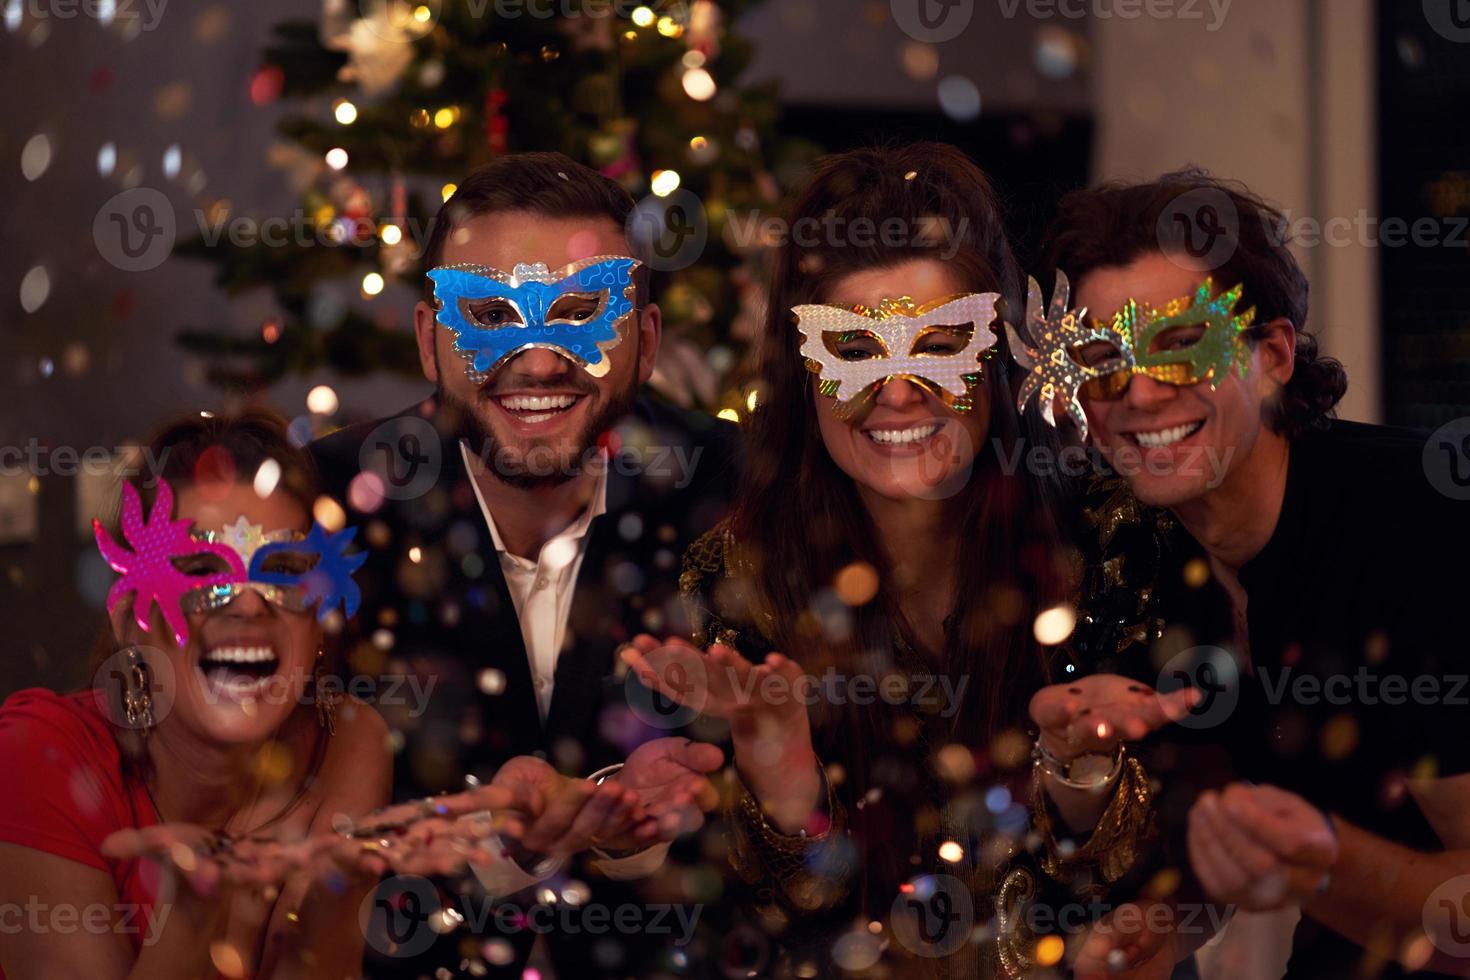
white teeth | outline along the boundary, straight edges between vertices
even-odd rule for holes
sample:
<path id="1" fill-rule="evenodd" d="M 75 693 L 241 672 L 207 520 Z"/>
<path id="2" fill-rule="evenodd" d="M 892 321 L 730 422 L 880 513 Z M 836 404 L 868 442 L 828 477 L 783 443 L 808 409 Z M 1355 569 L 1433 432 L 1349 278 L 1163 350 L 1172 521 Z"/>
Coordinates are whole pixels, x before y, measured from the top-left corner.
<path id="1" fill-rule="evenodd" d="M 213 697 L 243 702 L 254 702 L 257 697 L 261 696 L 273 682 L 273 675 L 252 678 L 240 676 L 225 677 L 218 674 L 210 674 L 206 681 L 207 689 Z"/>
<path id="2" fill-rule="evenodd" d="M 202 659 L 204 663 L 249 663 L 272 662 L 277 659 L 272 649 L 268 647 L 221 646 L 209 650 Z"/>
<path id="3" fill-rule="evenodd" d="M 519 411 L 553 411 L 562 410 L 570 407 L 576 402 L 576 396 L 565 395 L 530 396 L 519 395 L 500 398 L 501 404 L 507 409 Z M 527 421 L 538 421 L 550 415 L 537 417 Z"/>
<path id="4" fill-rule="evenodd" d="M 1182 425 L 1155 432 L 1139 432 L 1132 434 L 1142 448 L 1163 448 L 1178 442 L 1202 428 L 1203 422 Z"/>
<path id="5" fill-rule="evenodd" d="M 932 423 L 905 429 L 878 429 L 866 430 L 866 435 L 872 440 L 880 444 L 893 445 L 908 444 L 924 440 L 933 435 L 940 427 L 940 423 Z"/>

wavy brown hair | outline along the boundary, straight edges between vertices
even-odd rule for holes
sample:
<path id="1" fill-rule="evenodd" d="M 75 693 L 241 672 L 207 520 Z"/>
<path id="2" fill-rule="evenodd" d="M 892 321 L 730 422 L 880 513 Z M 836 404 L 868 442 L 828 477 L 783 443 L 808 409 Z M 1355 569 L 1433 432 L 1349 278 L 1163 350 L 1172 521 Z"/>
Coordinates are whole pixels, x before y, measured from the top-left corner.
<path id="1" fill-rule="evenodd" d="M 851 673 L 880 672 L 891 659 L 896 637 L 910 633 L 905 613 L 893 590 L 890 568 L 853 482 L 831 459 L 820 436 L 811 377 L 799 352 L 801 339 L 789 310 L 799 304 L 823 302 L 835 281 L 853 273 L 926 258 L 942 261 L 967 291 L 998 291 L 1017 310 L 1021 277 L 1004 230 L 1000 205 L 983 171 L 959 150 L 943 144 L 919 143 L 905 146 L 862 149 L 823 158 L 789 210 L 790 228 L 810 227 L 831 217 L 829 228 L 853 228 L 853 222 L 903 221 L 909 236 L 875 236 L 866 244 L 791 236 L 777 254 L 758 363 L 761 404 L 751 419 L 748 464 L 730 521 L 737 546 L 753 563 L 755 602 L 769 628 L 768 641 L 797 659 L 814 675 L 830 666 Z M 1002 330 L 999 349 L 984 368 L 991 426 L 966 483 L 948 499 L 959 549 L 956 602 L 939 660 L 930 664 L 935 674 L 969 680 L 949 728 L 931 731 L 932 749 L 954 740 L 982 750 L 996 733 L 1025 723 L 1028 699 L 1047 679 L 1046 663 L 1031 634 L 1035 614 L 1058 595 L 1057 536 L 1047 488 L 1023 467 L 1006 471 L 994 447 L 1009 454 L 1026 443 L 1004 367 L 1009 363 Z M 912 776 L 912 748 L 899 743 L 887 712 L 848 704 L 819 706 L 813 719 L 818 743 L 832 745 L 854 795 L 891 780 L 902 753 Z M 836 573 L 856 561 L 878 570 L 879 592 L 873 600 L 850 610 L 851 628 L 841 640 L 812 633 L 813 612 L 829 601 Z M 869 834 L 863 844 L 875 898 L 913 873 L 908 861 L 913 841 L 901 832 Z"/>
<path id="2" fill-rule="evenodd" d="M 1187 168 L 1144 183 L 1113 182 L 1065 195 L 1046 234 L 1046 265 L 1053 275 L 1058 268 L 1066 272 L 1074 284 L 1096 268 L 1126 266 L 1144 254 L 1164 251 L 1158 222 L 1183 195 L 1219 196 L 1232 204 L 1238 220 L 1224 232 L 1234 237 L 1229 256 L 1212 271 L 1218 285 L 1227 288 L 1243 283 L 1247 303 L 1257 308 L 1256 327 L 1245 335 L 1251 342 L 1259 336 L 1259 326 L 1281 317 L 1290 321 L 1297 335 L 1293 375 L 1268 410 L 1267 423 L 1289 439 L 1325 423 L 1346 391 L 1347 379 L 1341 362 L 1321 354 L 1317 337 L 1306 330 L 1309 308 L 1309 282 L 1288 247 L 1286 215 L 1238 183 L 1219 179 L 1198 168 Z"/>

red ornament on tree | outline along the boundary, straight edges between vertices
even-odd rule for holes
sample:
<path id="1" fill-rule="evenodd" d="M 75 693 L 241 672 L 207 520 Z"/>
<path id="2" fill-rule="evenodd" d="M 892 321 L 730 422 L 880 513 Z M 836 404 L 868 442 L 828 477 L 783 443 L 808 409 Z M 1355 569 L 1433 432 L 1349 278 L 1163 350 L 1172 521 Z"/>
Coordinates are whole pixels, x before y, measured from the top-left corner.
<path id="1" fill-rule="evenodd" d="M 502 111 L 508 100 L 508 93 L 503 89 L 496 88 L 489 91 L 485 99 L 485 130 L 488 149 L 494 154 L 504 154 L 508 147 L 509 119 Z"/>
<path id="2" fill-rule="evenodd" d="M 254 105 L 261 106 L 274 102 L 281 94 L 284 84 L 284 73 L 278 66 L 268 65 L 260 68 L 251 77 L 249 88 L 250 99 Z"/>

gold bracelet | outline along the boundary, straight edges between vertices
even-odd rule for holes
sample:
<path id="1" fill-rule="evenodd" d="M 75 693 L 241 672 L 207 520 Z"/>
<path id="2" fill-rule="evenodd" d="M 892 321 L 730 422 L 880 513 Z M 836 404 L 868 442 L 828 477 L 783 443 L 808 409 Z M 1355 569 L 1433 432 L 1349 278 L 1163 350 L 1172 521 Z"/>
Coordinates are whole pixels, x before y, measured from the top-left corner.
<path id="1" fill-rule="evenodd" d="M 806 913 L 833 905 L 845 895 L 848 869 L 837 867 L 814 871 L 807 862 L 812 851 L 845 834 L 846 815 L 818 760 L 829 823 L 822 833 L 812 836 L 803 830 L 795 834 L 785 834 L 771 824 L 761 804 L 736 774 L 736 793 L 730 807 L 732 838 L 729 861 L 747 883 L 754 885 L 766 882 L 774 897 L 780 896 L 787 905 Z M 841 851 L 833 850 L 834 858 Z"/>
<path id="2" fill-rule="evenodd" d="M 1122 877 L 1132 866 L 1142 845 L 1153 834 L 1153 803 L 1148 778 L 1140 762 L 1130 756 L 1124 762 L 1118 784 L 1108 805 L 1086 842 L 1071 848 L 1064 854 L 1055 834 L 1047 804 L 1040 766 L 1033 769 L 1033 818 L 1035 827 L 1045 844 L 1039 856 L 1042 869 L 1049 876 L 1060 879 L 1084 867 L 1095 866 L 1110 884 Z"/>

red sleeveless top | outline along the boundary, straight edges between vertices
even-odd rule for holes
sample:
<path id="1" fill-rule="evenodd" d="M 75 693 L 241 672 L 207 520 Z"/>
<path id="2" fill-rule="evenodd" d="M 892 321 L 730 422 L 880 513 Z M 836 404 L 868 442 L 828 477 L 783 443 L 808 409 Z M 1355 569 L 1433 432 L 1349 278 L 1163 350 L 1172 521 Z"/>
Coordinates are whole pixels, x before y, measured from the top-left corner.
<path id="1" fill-rule="evenodd" d="M 111 928 L 127 936 L 135 952 L 162 926 L 153 919 L 159 881 L 158 865 L 133 859 L 121 861 L 102 856 L 100 843 L 117 829 L 149 827 L 158 821 L 142 781 L 123 774 L 122 757 L 111 723 L 91 689 L 62 695 L 40 688 L 16 692 L 0 706 L 0 756 L 9 775 L 0 802 L 0 841 L 31 848 L 102 870 L 111 876 L 118 895 Z M 23 913 L 44 917 L 48 911 L 40 908 Z M 88 921 L 85 909 L 78 921 Z"/>

